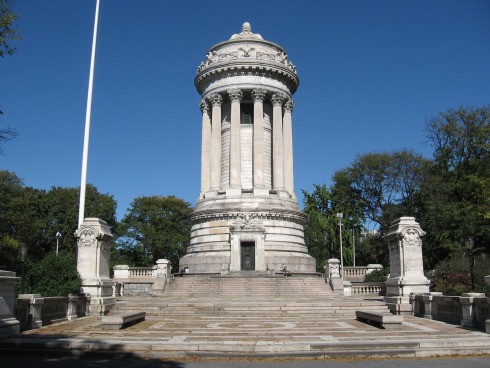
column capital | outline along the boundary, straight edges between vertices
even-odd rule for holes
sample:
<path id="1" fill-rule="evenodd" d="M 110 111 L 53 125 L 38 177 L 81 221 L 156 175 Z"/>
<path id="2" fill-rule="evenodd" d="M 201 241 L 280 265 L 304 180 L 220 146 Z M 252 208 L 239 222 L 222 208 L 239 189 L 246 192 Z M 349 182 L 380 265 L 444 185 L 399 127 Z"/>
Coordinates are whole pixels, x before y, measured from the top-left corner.
<path id="1" fill-rule="evenodd" d="M 284 101 L 286 97 L 284 94 L 280 93 L 276 93 L 271 96 L 271 101 L 273 105 L 274 106 L 278 106 L 276 105 L 282 106 L 283 102 Z"/>
<path id="2" fill-rule="evenodd" d="M 202 113 L 206 110 L 206 111 L 209 110 L 210 107 L 208 103 L 205 99 L 202 99 L 200 102 L 200 109 Z"/>
<path id="3" fill-rule="evenodd" d="M 267 91 L 264 89 L 254 89 L 252 92 L 253 103 L 254 102 L 260 102 L 264 101 L 265 97 Z"/>
<path id="4" fill-rule="evenodd" d="M 227 92 L 231 101 L 236 101 L 240 102 L 242 100 L 243 96 L 243 94 L 241 90 L 239 89 L 230 89 L 232 90 L 227 90 Z"/>
<path id="5" fill-rule="evenodd" d="M 284 109 L 289 112 L 291 113 L 293 111 L 294 107 L 294 103 L 293 99 L 289 98 L 284 104 Z"/>
<path id="6" fill-rule="evenodd" d="M 209 99 L 213 107 L 214 106 L 220 106 L 223 104 L 223 100 L 222 96 L 218 93 L 214 93 L 210 95 L 209 95 L 208 99 Z"/>

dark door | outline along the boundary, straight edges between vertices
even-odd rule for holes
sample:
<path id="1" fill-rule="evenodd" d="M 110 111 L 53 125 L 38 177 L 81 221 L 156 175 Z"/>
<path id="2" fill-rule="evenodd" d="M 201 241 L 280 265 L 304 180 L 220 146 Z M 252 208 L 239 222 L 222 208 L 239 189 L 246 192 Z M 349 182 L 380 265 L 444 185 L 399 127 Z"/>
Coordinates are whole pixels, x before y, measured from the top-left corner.
<path id="1" fill-rule="evenodd" d="M 255 270 L 255 243 L 253 242 L 242 242 L 241 245 L 241 270 L 250 271 Z"/>

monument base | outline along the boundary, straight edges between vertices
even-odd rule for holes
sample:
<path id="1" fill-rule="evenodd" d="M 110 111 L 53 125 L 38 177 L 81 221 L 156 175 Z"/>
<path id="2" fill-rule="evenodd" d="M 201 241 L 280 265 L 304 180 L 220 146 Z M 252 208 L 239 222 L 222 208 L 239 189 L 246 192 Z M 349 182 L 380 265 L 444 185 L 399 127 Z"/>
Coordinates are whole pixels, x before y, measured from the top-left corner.
<path id="1" fill-rule="evenodd" d="M 89 315 L 93 315 L 97 316 L 106 315 L 115 304 L 117 300 L 113 296 L 113 290 L 114 282 L 110 280 L 84 280 L 82 287 L 84 293 L 90 295 Z"/>
<path id="2" fill-rule="evenodd" d="M 412 304 L 410 304 L 409 296 L 397 296 L 389 295 L 384 297 L 384 301 L 392 314 L 401 315 L 412 315 Z"/>
<path id="3" fill-rule="evenodd" d="M 20 333 L 20 322 L 12 316 L 10 309 L 7 304 L 3 297 L 0 297 L 0 337 L 5 337 L 15 335 Z"/>

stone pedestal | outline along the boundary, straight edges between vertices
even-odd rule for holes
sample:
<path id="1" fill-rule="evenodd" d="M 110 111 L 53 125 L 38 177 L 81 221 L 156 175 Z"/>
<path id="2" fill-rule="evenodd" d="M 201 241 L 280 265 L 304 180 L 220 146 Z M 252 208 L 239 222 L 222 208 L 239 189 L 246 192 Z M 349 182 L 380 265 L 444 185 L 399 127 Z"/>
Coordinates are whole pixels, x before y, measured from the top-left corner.
<path id="1" fill-rule="evenodd" d="M 16 276 L 15 272 L 6 271 L 0 270 L 0 337 L 11 336 L 20 333 L 20 323 L 14 316 L 15 294 L 15 288 L 18 283 L 20 283 L 20 278 Z"/>
<path id="2" fill-rule="evenodd" d="M 156 267 L 153 271 L 153 276 L 155 280 L 152 287 L 152 295 L 163 295 L 164 290 L 166 286 L 168 278 L 170 277 L 171 271 L 171 267 L 167 259 L 160 259 L 155 263 L 157 263 Z"/>
<path id="3" fill-rule="evenodd" d="M 114 283 L 110 278 L 109 270 L 110 256 L 110 251 L 113 237 L 108 227 L 106 222 L 97 218 L 86 218 L 76 232 L 78 251 L 77 268 L 83 280 L 82 288 L 84 293 L 89 294 L 91 298 L 89 314 L 94 315 L 106 315 L 115 303 L 115 299 L 113 296 L 113 287 Z"/>
<path id="4" fill-rule="evenodd" d="M 490 319 L 487 319 L 485 323 L 485 327 L 486 333 L 490 333 Z M 490 285 L 490 275 L 488 275 L 484 277 L 486 283 Z M 490 297 L 488 297 L 487 300 L 488 304 L 490 304 Z"/>
<path id="5" fill-rule="evenodd" d="M 29 300 L 30 305 L 29 307 L 30 323 L 27 329 L 37 329 L 42 327 L 42 319 L 41 317 L 42 307 L 44 303 L 44 298 L 39 294 L 20 294 L 17 299 Z"/>
<path id="6" fill-rule="evenodd" d="M 413 217 L 401 217 L 393 222 L 385 239 L 389 247 L 390 259 L 390 277 L 386 283 L 387 290 L 385 300 L 393 314 L 411 314 L 412 310 L 409 298 L 411 293 L 428 293 L 430 281 L 425 276 L 423 271 L 422 248 L 422 242 L 421 238 L 425 233 Z"/>
<path id="7" fill-rule="evenodd" d="M 460 298 L 462 314 L 461 327 L 467 327 L 472 328 L 476 326 L 476 312 L 475 299 L 486 299 L 485 293 L 463 293 Z"/>
<path id="8" fill-rule="evenodd" d="M 340 294 L 344 294 L 344 286 L 342 282 L 340 271 L 340 260 L 336 259 L 329 259 L 327 262 L 326 272 L 325 276 L 330 286 L 335 293 Z"/>

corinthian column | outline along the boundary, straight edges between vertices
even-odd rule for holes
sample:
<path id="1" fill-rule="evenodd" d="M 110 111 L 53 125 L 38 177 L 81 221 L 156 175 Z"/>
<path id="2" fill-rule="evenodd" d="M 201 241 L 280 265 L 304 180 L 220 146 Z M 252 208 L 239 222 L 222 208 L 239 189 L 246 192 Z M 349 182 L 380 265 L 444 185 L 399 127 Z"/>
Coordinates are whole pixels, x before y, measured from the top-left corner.
<path id="1" fill-rule="evenodd" d="M 293 165 L 293 151 L 292 128 L 292 111 L 294 107 L 294 103 L 292 99 L 289 99 L 284 106 L 283 129 L 283 133 L 284 165 L 284 187 L 286 191 L 290 192 L 294 192 Z"/>
<path id="2" fill-rule="evenodd" d="M 200 103 L 200 107 L 202 112 L 202 142 L 201 165 L 201 196 L 205 193 L 210 190 L 211 174 L 211 122 L 209 112 L 209 106 L 207 102 L 203 99 Z"/>
<path id="3" fill-rule="evenodd" d="M 253 137 L 253 172 L 254 188 L 265 188 L 264 167 L 265 146 L 264 133 L 264 123 L 263 103 L 266 91 L 262 89 L 257 89 L 252 91 L 252 95 L 254 103 Z"/>
<path id="4" fill-rule="evenodd" d="M 221 184 L 221 114 L 222 98 L 217 92 L 209 96 L 212 106 L 212 118 L 211 157 L 211 190 L 217 191 L 220 190 Z"/>
<path id="5" fill-rule="evenodd" d="M 284 95 L 275 93 L 272 97 L 273 111 L 273 190 L 284 190 L 284 176 L 283 169 L 284 171 L 283 152 L 283 133 L 282 104 L 284 100 Z"/>
<path id="6" fill-rule="evenodd" d="M 227 90 L 231 103 L 231 115 L 230 138 L 230 188 L 234 189 L 241 188 L 241 157 L 240 134 L 240 105 L 243 95 L 240 89 Z"/>

